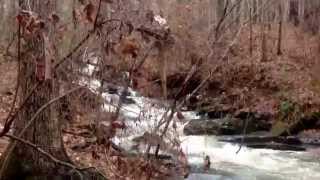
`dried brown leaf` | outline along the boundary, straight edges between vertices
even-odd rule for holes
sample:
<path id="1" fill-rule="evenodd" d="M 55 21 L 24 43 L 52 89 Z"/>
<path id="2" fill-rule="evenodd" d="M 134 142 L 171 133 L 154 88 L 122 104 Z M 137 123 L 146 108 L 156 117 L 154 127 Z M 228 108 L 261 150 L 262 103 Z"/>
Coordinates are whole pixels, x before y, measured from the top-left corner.
<path id="1" fill-rule="evenodd" d="M 96 7 L 90 2 L 85 6 L 84 10 L 86 19 L 87 20 L 92 23 L 94 22 L 94 16 L 96 9 Z"/>
<path id="2" fill-rule="evenodd" d="M 131 56 L 132 58 L 136 58 L 138 55 L 139 49 L 140 51 L 140 46 L 136 39 L 128 37 L 121 39 L 120 43 L 115 46 L 115 50 L 119 55 L 124 56 Z"/>

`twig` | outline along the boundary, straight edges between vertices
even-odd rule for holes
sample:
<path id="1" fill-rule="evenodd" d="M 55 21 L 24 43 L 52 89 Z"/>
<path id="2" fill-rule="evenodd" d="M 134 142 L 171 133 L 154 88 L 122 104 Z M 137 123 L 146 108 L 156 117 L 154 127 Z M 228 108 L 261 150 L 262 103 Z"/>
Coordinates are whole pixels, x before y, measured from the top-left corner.
<path id="1" fill-rule="evenodd" d="M 20 77 L 21 71 L 20 73 L 21 65 L 21 26 L 19 23 L 18 28 L 18 58 L 18 69 L 17 82 L 15 95 L 10 112 L 9 112 L 7 117 L 5 121 L 4 127 L 0 134 L 0 137 L 9 132 L 10 129 L 13 122 L 18 114 L 18 113 L 24 106 L 35 90 L 40 84 L 41 83 L 37 83 L 30 93 L 27 96 L 27 97 L 22 103 L 19 108 L 15 112 L 12 116 L 12 114 L 14 110 L 15 104 L 17 100 L 18 91 L 20 84 Z M 19 5 L 21 5 L 20 3 Z"/>
<path id="2" fill-rule="evenodd" d="M 78 87 L 73 89 L 69 91 L 68 91 L 62 95 L 55 98 L 50 101 L 38 109 L 38 110 L 27 123 L 24 128 L 20 131 L 17 137 L 17 138 L 21 138 L 22 137 L 24 133 L 29 127 L 40 113 L 44 110 L 50 105 L 55 102 L 69 94 L 83 87 Z M 7 151 L 8 153 L 8 155 L 3 159 L 3 166 L 6 166 L 6 164 L 8 160 L 10 155 L 9 154 L 12 153 L 12 152 L 16 146 L 16 141 L 14 141 Z M 0 169 L 0 177 L 2 173 L 2 172 L 4 168 Z M 1 136 L 7 136 L 8 134 L 6 133 Z"/>
<path id="3" fill-rule="evenodd" d="M 237 155 L 240 151 L 243 145 L 245 136 L 246 134 L 246 132 L 249 120 L 249 114 L 248 112 L 247 117 L 244 122 L 243 125 L 243 130 L 241 142 L 239 148 L 236 152 Z"/>
<path id="4" fill-rule="evenodd" d="M 37 111 L 28 122 L 25 126 L 20 132 L 18 137 L 22 137 L 22 136 L 24 133 L 30 126 L 41 112 L 43 111 L 49 106 L 55 102 L 68 95 L 84 87 L 76 87 L 57 97 L 52 99 L 37 110 Z"/>
<path id="5" fill-rule="evenodd" d="M 220 27 L 224 21 L 227 17 L 227 12 L 229 4 L 229 0 L 228 2 L 227 0 L 223 11 L 223 16 L 222 16 L 217 24 L 216 28 L 215 29 L 215 39 L 217 39 L 219 33 Z"/>
<path id="6" fill-rule="evenodd" d="M 99 0 L 99 3 L 97 13 L 95 18 L 93 27 L 93 31 L 95 31 L 97 27 L 97 23 L 100 11 L 101 7 L 101 4 L 102 0 Z"/>
<path id="7" fill-rule="evenodd" d="M 101 176 L 106 179 L 108 178 L 102 173 L 95 168 L 93 167 L 80 168 L 68 162 L 64 161 L 62 161 L 56 158 L 52 155 L 36 145 L 37 144 L 34 144 L 29 141 L 28 141 L 16 136 L 8 134 L 5 135 L 5 136 L 15 141 L 18 141 L 32 148 L 55 163 L 66 167 L 76 171 L 80 177 L 82 177 L 83 171 L 91 169 L 95 169 L 96 172 Z"/>
<path id="8" fill-rule="evenodd" d="M 43 149 L 32 143 L 17 136 L 12 135 L 8 134 L 5 135 L 5 136 L 12 139 L 13 140 L 18 141 L 27 145 L 31 147 L 39 152 L 50 159 L 56 163 L 61 165 L 66 166 L 72 169 L 76 169 L 78 168 L 73 165 L 67 162 L 61 161 L 58 159 L 52 156 L 52 155 L 45 151 Z"/>
<path id="9" fill-rule="evenodd" d="M 78 46 L 76 46 L 63 58 L 55 65 L 53 69 L 55 70 L 59 68 L 65 61 L 72 57 L 75 52 L 88 40 L 95 31 L 91 31 L 93 30 L 89 31 L 85 37 L 76 45 Z"/>
<path id="10" fill-rule="evenodd" d="M 177 105 L 174 103 L 171 108 L 167 110 L 161 119 L 163 119 L 169 111 L 171 109 L 172 111 L 168 119 L 158 125 L 157 128 L 158 129 L 162 126 L 164 122 L 166 122 L 165 129 L 162 133 L 166 133 L 166 131 L 172 119 L 171 114 L 174 113 L 174 109 L 178 109 L 182 107 L 186 101 L 187 101 L 197 92 L 209 81 L 212 76 L 213 72 L 219 67 L 217 66 L 212 70 L 211 70 L 207 76 L 194 90 L 191 94 L 184 99 Z M 222 58 L 219 59 L 224 59 L 231 47 L 235 43 L 240 31 L 247 22 L 246 22 L 241 25 L 241 26 L 233 40 L 229 45 L 224 54 Z M 189 77 L 187 76 L 185 81 L 184 83 L 185 85 L 191 78 Z M 159 144 L 156 151 L 156 153 L 159 149 Z M 189 78 L 189 80 L 187 79 Z M 161 120 L 160 121 L 161 123 Z M 163 134 L 162 135 L 163 137 Z"/>
<path id="11" fill-rule="evenodd" d="M 8 133 L 14 121 L 18 115 L 18 114 L 27 103 L 30 98 L 38 87 L 39 87 L 41 83 L 40 82 L 35 85 L 27 96 L 16 111 L 15 111 L 13 115 L 11 115 L 0 134 L 0 137 L 4 136 L 7 132 Z"/>
<path id="12" fill-rule="evenodd" d="M 15 33 L 14 33 L 12 38 L 6 49 L 6 53 L 4 54 L 8 55 L 11 54 L 10 51 L 10 49 L 12 45 L 14 42 L 15 38 L 17 34 Z M 21 26 L 19 23 L 18 28 L 18 38 L 21 38 L 21 32 L 20 34 Z M 19 42 L 18 43 L 19 45 Z"/>
<path id="13" fill-rule="evenodd" d="M 18 42 L 17 47 L 18 55 L 17 59 L 18 61 L 17 78 L 17 82 L 15 90 L 14 100 L 13 101 L 9 112 L 6 118 L 4 127 L 8 126 L 8 122 L 10 118 L 12 113 L 13 113 L 16 103 L 19 89 L 20 85 L 20 81 L 21 67 L 21 26 L 19 22 L 18 27 Z M 8 51 L 9 49 L 9 45 L 7 50 Z M 1 134 L 3 134 L 3 132 L 0 133 Z"/>
<path id="14" fill-rule="evenodd" d="M 10 114 L 9 112 L 8 120 L 5 121 L 7 122 L 5 125 L 3 130 L 1 131 L 0 136 L 1 137 L 9 131 L 14 121 L 18 114 L 21 110 L 26 104 L 26 103 L 35 91 L 42 83 L 40 82 L 38 82 L 32 89 L 23 102 L 16 111 L 15 111 L 12 116 L 12 111 Z M 88 40 L 95 31 L 90 30 L 88 33 L 72 50 L 55 65 L 53 69 L 55 71 L 67 60 L 72 57 L 75 52 Z M 109 22 L 116 21 L 121 21 L 117 19 L 109 19 L 111 20 L 107 20 L 97 25 L 98 26 L 104 25 L 105 24 Z"/>
<path id="15" fill-rule="evenodd" d="M 91 36 L 92 35 L 96 32 L 96 28 L 106 24 L 107 23 L 115 21 L 122 21 L 118 19 L 109 19 L 107 20 L 106 20 L 98 24 L 94 25 L 94 28 L 87 33 L 87 34 L 69 53 L 56 64 L 53 69 L 55 70 L 59 68 L 66 60 L 70 59 L 73 55 L 84 43 L 88 41 L 88 40 Z"/>
<path id="16" fill-rule="evenodd" d="M 171 108 L 168 108 L 166 112 L 163 115 L 161 119 L 165 119 L 164 120 L 162 123 L 160 119 L 160 121 L 158 125 L 155 130 L 159 129 L 165 122 L 165 126 L 163 131 L 160 136 L 162 138 L 163 138 L 167 131 L 171 122 L 172 122 L 173 117 L 176 110 L 176 109 L 180 109 L 183 105 L 185 101 L 183 100 L 177 107 L 177 103 L 179 96 L 179 95 L 186 87 L 191 78 L 192 78 L 197 71 L 197 65 L 193 65 L 189 71 L 189 72 L 184 81 L 181 88 L 179 90 L 177 94 L 175 95 L 173 104 L 172 104 Z M 160 144 L 158 144 L 156 148 L 155 154 L 156 158 L 160 149 Z M 147 153 L 149 153 L 150 147 L 150 145 L 147 150 Z M 194 92 L 192 93 L 196 93 L 196 91 L 200 88 L 196 88 Z M 167 115 L 170 110 L 172 110 L 171 111 L 168 117 Z M 202 87 L 201 85 L 200 87 Z"/>

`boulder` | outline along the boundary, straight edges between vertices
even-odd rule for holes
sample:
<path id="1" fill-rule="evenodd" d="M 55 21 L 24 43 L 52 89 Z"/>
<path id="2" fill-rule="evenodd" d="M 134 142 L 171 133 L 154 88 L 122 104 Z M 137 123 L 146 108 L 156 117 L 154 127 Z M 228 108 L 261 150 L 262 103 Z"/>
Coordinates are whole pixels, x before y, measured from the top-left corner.
<path id="1" fill-rule="evenodd" d="M 242 123 L 238 119 L 228 118 L 225 118 L 221 119 L 217 119 L 197 120 L 192 120 L 188 122 L 185 126 L 183 131 L 185 135 L 231 135 L 240 134 L 242 131 Z"/>
<path id="2" fill-rule="evenodd" d="M 255 135 L 249 135 L 245 136 L 229 136 L 219 137 L 219 141 L 235 143 L 254 144 L 261 144 L 266 143 L 264 144 L 273 143 L 277 143 L 289 145 L 302 145 L 302 144 L 301 140 L 297 137 L 292 136 L 284 137 L 277 137 L 266 135 L 267 136 Z"/>
<path id="3" fill-rule="evenodd" d="M 299 133 L 298 136 L 301 141 L 302 143 L 303 141 L 303 144 L 315 146 L 320 146 L 320 131 L 318 130 L 313 129 L 311 130 L 306 130 Z"/>
<path id="4" fill-rule="evenodd" d="M 306 148 L 301 146 L 297 146 L 285 144 L 271 142 L 269 143 L 260 143 L 252 144 L 248 144 L 245 146 L 252 148 L 257 148 L 278 150 L 287 151 L 305 151 L 306 149 Z"/>
<path id="5" fill-rule="evenodd" d="M 128 97 L 124 97 L 126 98 L 122 98 L 124 99 L 122 100 L 124 104 L 136 104 L 136 101 L 132 98 Z"/>
<path id="6" fill-rule="evenodd" d="M 271 129 L 271 131 L 274 136 L 283 135 L 283 136 L 290 135 L 295 135 L 306 130 L 315 129 L 320 129 L 320 114 L 319 112 L 315 112 L 308 115 L 305 115 L 299 118 L 295 121 L 290 123 L 281 121 L 276 121 L 273 125 Z"/>
<path id="7" fill-rule="evenodd" d="M 299 138 L 294 136 L 282 137 L 276 137 L 268 135 L 264 136 L 250 135 L 246 136 L 229 136 L 219 137 L 219 141 L 234 143 L 243 143 L 243 145 L 252 148 L 280 150 L 291 151 L 305 151 L 306 149 L 303 145 L 303 144 Z"/>
<path id="8" fill-rule="evenodd" d="M 187 135 L 239 135 L 243 133 L 243 129 L 245 120 L 240 119 L 227 116 L 223 118 L 211 119 L 191 120 L 184 128 L 184 134 Z M 246 129 L 246 133 L 251 133 L 261 131 L 268 131 L 271 125 L 267 122 L 262 120 L 249 119 L 248 124 Z"/>

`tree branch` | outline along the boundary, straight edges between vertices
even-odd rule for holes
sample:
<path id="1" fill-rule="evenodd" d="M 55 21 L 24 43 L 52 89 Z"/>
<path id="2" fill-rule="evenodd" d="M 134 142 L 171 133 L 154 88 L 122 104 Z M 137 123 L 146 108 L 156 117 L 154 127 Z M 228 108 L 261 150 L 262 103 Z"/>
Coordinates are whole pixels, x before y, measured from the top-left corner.
<path id="1" fill-rule="evenodd" d="M 19 141 L 19 142 L 24 144 L 32 148 L 37 151 L 41 154 L 46 157 L 53 162 L 57 164 L 71 169 L 71 170 L 75 170 L 80 177 L 82 179 L 83 179 L 83 175 L 85 170 L 93 169 L 101 176 L 105 179 L 107 179 L 107 177 L 102 173 L 95 168 L 93 167 L 80 168 L 68 162 L 64 161 L 62 161 L 56 158 L 49 153 L 44 150 L 36 145 L 37 144 L 34 144 L 29 141 L 23 139 L 19 137 L 12 135 L 6 134 L 5 137 L 7 137 L 15 141 Z"/>

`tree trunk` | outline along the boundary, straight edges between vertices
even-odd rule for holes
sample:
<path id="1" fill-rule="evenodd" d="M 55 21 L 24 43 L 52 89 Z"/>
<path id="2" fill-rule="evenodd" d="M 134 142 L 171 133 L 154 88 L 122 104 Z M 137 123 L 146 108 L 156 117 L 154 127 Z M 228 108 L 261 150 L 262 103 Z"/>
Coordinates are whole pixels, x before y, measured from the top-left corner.
<path id="1" fill-rule="evenodd" d="M 254 55 L 253 54 L 253 29 L 252 14 L 252 7 L 250 7 L 249 21 L 250 25 L 249 23 L 250 33 L 249 32 L 250 36 L 249 34 L 250 43 L 250 48 L 249 46 L 250 56 Z"/>
<path id="2" fill-rule="evenodd" d="M 299 24 L 299 5 L 297 0 L 292 0 L 291 2 L 290 0 L 289 7 L 289 18 L 290 22 L 291 22 L 296 26 L 300 25 Z"/>
<path id="3" fill-rule="evenodd" d="M 267 40 L 266 36 L 267 36 L 266 32 L 266 28 L 267 22 L 265 22 L 265 13 L 262 9 L 261 22 L 261 26 L 260 24 L 261 28 L 261 61 L 264 62 L 267 60 Z"/>
<path id="4" fill-rule="evenodd" d="M 46 41 L 44 37 L 53 38 L 54 34 L 54 30 L 53 25 L 46 21 L 48 17 L 54 10 L 56 6 L 56 0 L 50 0 L 46 1 L 40 0 L 22 0 L 21 5 L 22 9 L 31 7 L 31 10 L 39 14 L 41 18 L 45 21 L 45 27 L 42 32 L 32 36 L 31 38 L 25 39 L 26 42 L 21 49 L 28 48 L 32 49 L 20 59 L 21 63 L 20 90 L 19 97 L 21 103 L 28 97 L 34 87 L 38 84 L 40 84 L 28 99 L 19 113 L 14 125 L 14 135 L 34 144 L 38 147 L 49 153 L 56 159 L 66 162 L 71 163 L 64 149 L 60 127 L 60 123 L 57 117 L 56 108 L 54 105 L 50 105 L 38 115 L 33 123 L 26 130 L 22 135 L 21 132 L 36 113 L 42 106 L 58 95 L 58 85 L 55 81 L 55 78 L 40 78 L 39 72 L 39 63 L 47 60 L 45 49 L 45 45 Z M 72 169 L 59 165 L 26 144 L 12 141 L 9 145 L 2 157 L 0 167 L 0 179 L 3 180 L 50 180 L 71 179 L 80 179 L 79 175 L 74 173 Z M 45 66 L 49 66 L 47 62 Z"/>
<path id="5" fill-rule="evenodd" d="M 282 42 L 282 34 L 283 18 L 283 14 L 282 5 L 280 1 L 279 6 L 279 23 L 278 36 L 277 51 L 277 55 L 282 55 L 282 50 L 281 46 Z"/>
<path id="6" fill-rule="evenodd" d="M 223 21 L 225 20 L 226 11 L 228 7 L 229 1 L 222 0 L 218 0 L 217 3 L 217 12 L 218 22 L 215 28 L 215 40 L 217 40 L 220 34 L 220 31 L 222 28 Z"/>

